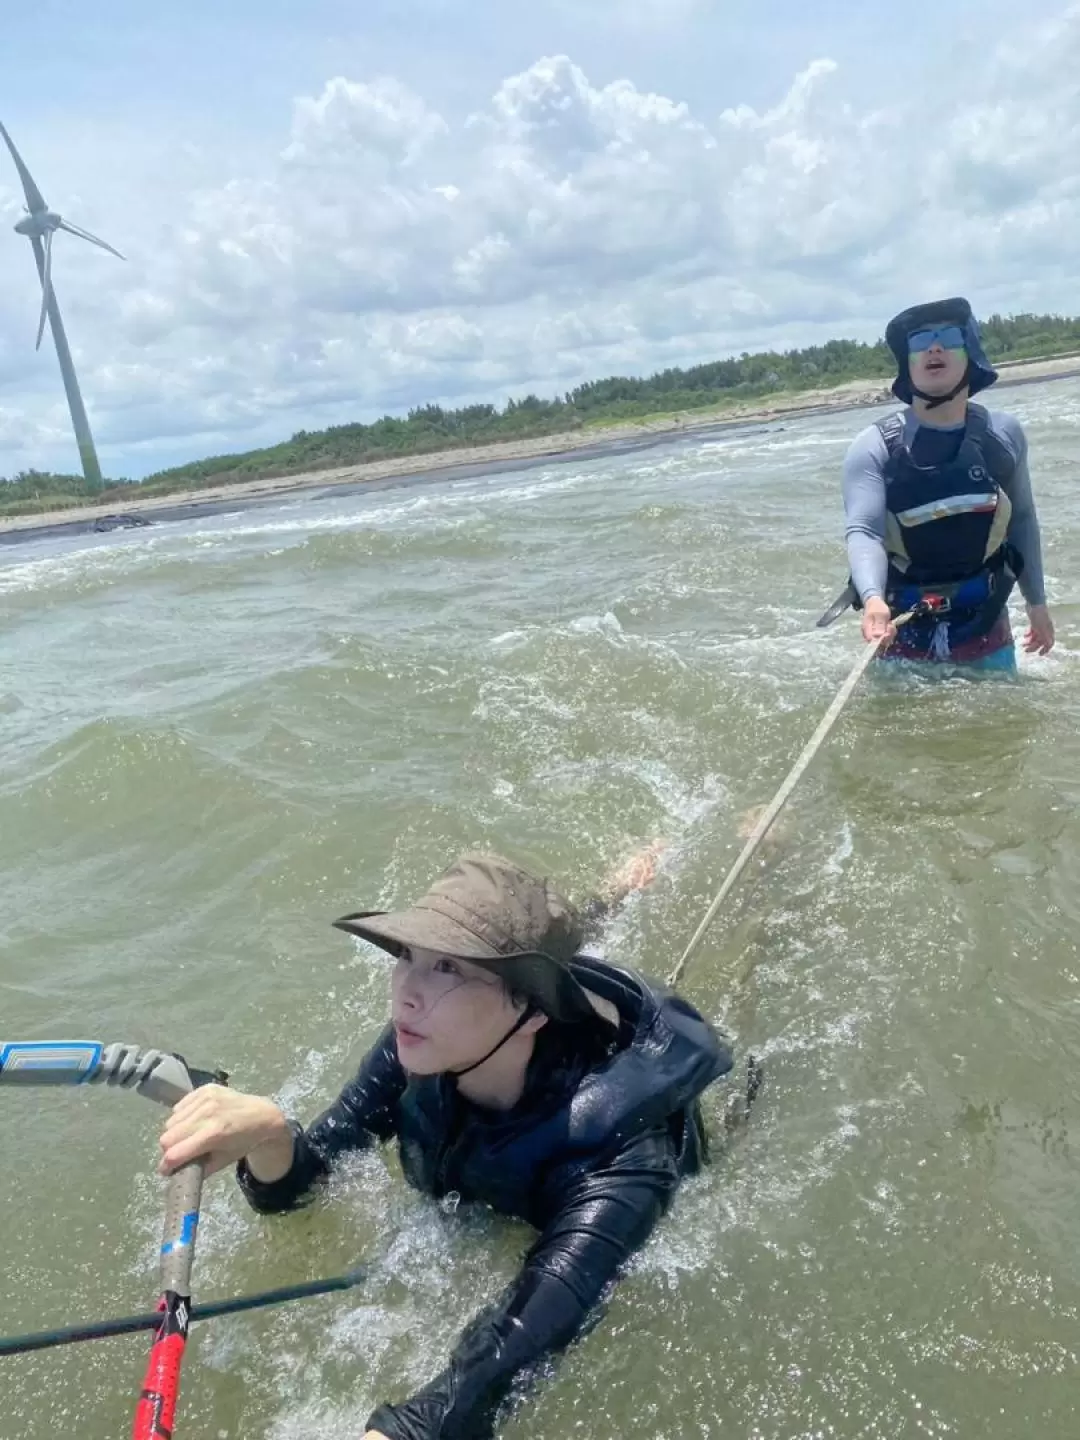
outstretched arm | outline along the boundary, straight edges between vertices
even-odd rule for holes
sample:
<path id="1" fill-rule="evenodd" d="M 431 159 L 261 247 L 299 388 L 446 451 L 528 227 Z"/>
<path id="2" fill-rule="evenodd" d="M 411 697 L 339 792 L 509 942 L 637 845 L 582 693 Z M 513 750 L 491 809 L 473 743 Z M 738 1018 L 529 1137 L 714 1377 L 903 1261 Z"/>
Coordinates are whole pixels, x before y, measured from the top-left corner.
<path id="1" fill-rule="evenodd" d="M 495 1304 L 478 1314 L 462 1333 L 445 1370 L 415 1396 L 399 1405 L 382 1405 L 368 1420 L 369 1432 L 396 1440 L 485 1440 L 492 1435 L 497 1413 L 513 1386 L 530 1377 L 540 1361 L 574 1340 L 624 1262 L 649 1236 L 679 1181 L 668 1130 L 661 1127 L 634 1139 L 608 1163 L 570 1183 L 514 1282 Z"/>
<path id="2" fill-rule="evenodd" d="M 1028 446 L 1026 436 L 1018 422 L 1013 422 L 1005 432 L 1010 445 L 1016 455 L 1016 468 L 1007 489 L 1012 506 L 1008 538 L 1023 557 L 1023 568 L 1019 580 L 1019 587 L 1026 603 L 1037 606 L 1046 604 L 1046 597 L 1040 529 L 1034 499 L 1028 463 Z"/>
<path id="3" fill-rule="evenodd" d="M 1002 416 L 1002 432 L 1016 459 L 1014 474 L 1006 488 L 1013 507 L 1007 537 L 1023 558 L 1023 566 L 1019 579 L 1019 588 L 1027 606 L 1031 626 L 1025 637 L 1025 649 L 1029 652 L 1045 654 L 1053 647 L 1055 640 L 1054 626 L 1047 606 L 1040 530 L 1029 471 L 1027 436 L 1018 420 L 1011 416 Z"/>
<path id="4" fill-rule="evenodd" d="M 633 891 L 646 888 L 652 883 L 656 876 L 659 859 L 667 844 L 663 839 L 655 839 L 608 875 L 596 894 L 588 899 L 580 908 L 589 938 L 593 938 L 605 919 L 615 911 Z"/>

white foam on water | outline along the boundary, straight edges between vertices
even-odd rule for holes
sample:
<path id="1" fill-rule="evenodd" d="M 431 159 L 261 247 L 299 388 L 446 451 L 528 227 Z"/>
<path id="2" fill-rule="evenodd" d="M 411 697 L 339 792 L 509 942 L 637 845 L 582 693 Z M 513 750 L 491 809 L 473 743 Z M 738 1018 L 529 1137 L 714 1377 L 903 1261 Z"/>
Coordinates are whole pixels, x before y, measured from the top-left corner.
<path id="1" fill-rule="evenodd" d="M 530 481 L 513 480 L 513 468 L 496 475 L 427 486 L 420 492 L 401 489 L 388 499 L 386 490 L 371 494 L 300 496 L 268 511 L 261 506 L 161 523 L 153 532 L 115 532 L 107 538 L 91 534 L 27 542 L 28 547 L 64 545 L 63 552 L 24 559 L 17 554 L 0 567 L 0 594 L 65 586 L 84 580 L 120 579 L 144 565 L 156 550 L 172 558 L 201 551 L 232 550 L 237 542 L 289 538 L 301 540 L 317 534 L 347 532 L 368 527 L 394 529 L 446 529 L 466 526 L 502 505 L 516 506 L 602 481 L 595 464 L 583 468 L 553 467 Z"/>
<path id="2" fill-rule="evenodd" d="M 544 622 L 520 627 L 499 634 L 487 641 L 487 646 L 505 656 L 520 650 L 532 641 L 545 641 L 569 637 L 598 637 L 613 647 L 628 651 L 649 652 L 685 671 L 690 668 L 674 641 L 685 637 L 677 635 L 665 640 L 626 629 L 611 610 L 596 614 L 583 614 L 559 623 Z M 535 682 L 540 677 L 532 676 Z"/>
<path id="3" fill-rule="evenodd" d="M 269 535 L 293 534 L 300 537 L 365 528 L 407 528 L 428 525 L 445 527 L 466 525 L 478 517 L 489 518 L 493 507 L 505 504 L 518 505 L 595 482 L 598 477 L 589 470 L 569 470 L 562 466 L 541 472 L 538 478 L 530 482 L 506 481 L 512 470 L 500 475 L 426 485 L 419 491 L 403 488 L 389 495 L 386 490 L 371 494 L 321 495 L 316 499 L 300 498 L 287 508 L 305 512 L 276 519 L 260 518 L 257 508 L 242 513 L 243 523 L 223 527 L 219 522 L 223 517 L 209 516 L 197 521 L 169 522 L 188 529 L 197 524 L 201 533 L 217 542 L 259 538 Z"/>
<path id="4" fill-rule="evenodd" d="M 850 822 L 846 821 L 842 825 L 840 837 L 834 849 L 826 858 L 823 865 L 823 870 L 825 874 L 838 878 L 843 876 L 847 863 L 852 857 L 854 853 L 854 834 Z"/>
<path id="5" fill-rule="evenodd" d="M 685 829 L 695 826 L 719 806 L 730 801 L 730 792 L 726 784 L 715 774 L 706 775 L 700 787 L 688 785 L 673 767 L 658 758 L 615 761 L 608 767 L 627 774 L 647 787 L 672 822 Z"/>
<path id="6" fill-rule="evenodd" d="M 332 1064 L 338 1063 L 338 1057 L 331 1057 L 324 1050 L 308 1050 L 289 1077 L 279 1088 L 273 1097 L 276 1103 L 289 1115 L 297 1114 L 302 1106 L 309 1104 L 322 1086 Z"/>
<path id="7" fill-rule="evenodd" d="M 493 648 L 516 648 L 528 639 L 531 632 L 529 629 L 520 628 L 501 633 L 487 642 Z"/>
<path id="8" fill-rule="evenodd" d="M 562 721 L 574 721 L 578 716 L 573 706 L 550 695 L 545 688 L 540 677 L 533 675 L 505 674 L 486 676 L 479 684 L 479 700 L 472 712 L 473 718 L 488 724 L 494 721 L 520 723 L 525 713 Z"/>
<path id="9" fill-rule="evenodd" d="M 348 1192 L 340 1185 L 334 1203 L 346 1203 L 376 1218 L 379 1234 L 372 1248 L 379 1256 L 365 1284 L 361 1302 L 340 1304 L 330 1325 L 314 1331 L 298 1317 L 284 1363 L 276 1365 L 275 1387 L 281 1406 L 270 1433 L 302 1440 L 322 1440 L 328 1413 L 363 1420 L 390 1388 L 399 1393 L 415 1391 L 442 1367 L 463 1326 L 482 1307 L 493 1302 L 517 1269 L 526 1241 L 524 1230 L 517 1243 L 505 1223 L 478 1207 L 454 1213 L 453 1205 L 437 1205 L 389 1181 L 383 1166 L 370 1160 L 362 1171 L 353 1174 Z M 326 1405 L 327 1377 L 344 1369 L 357 1377 L 348 1400 Z M 296 1369 L 303 1370 L 303 1384 L 296 1384 Z"/>
<path id="10" fill-rule="evenodd" d="M 624 637 L 623 628 L 615 615 L 609 611 L 599 614 L 586 614 L 570 620 L 564 627 L 565 632 L 572 634 L 602 634 L 608 637 Z"/>
<path id="11" fill-rule="evenodd" d="M 1056 430 L 1060 428 L 1080 428 L 1080 395 L 1073 385 L 1049 384 L 1033 384 L 1029 386 L 1013 387 L 995 393 L 989 403 L 992 409 L 1003 410 L 1014 415 L 1025 425 L 1052 424 Z"/>
<path id="12" fill-rule="evenodd" d="M 0 567 L 0 595 L 68 588 L 82 584 L 125 579 L 161 561 L 160 535 L 150 536 L 140 532 L 126 534 L 122 539 L 112 538 L 106 542 L 96 536 L 87 538 L 93 542 L 76 549 L 66 548 L 73 543 L 66 540 L 63 551 L 25 559 L 18 554 Z"/>
<path id="13" fill-rule="evenodd" d="M 363 1402 L 334 1402 L 314 1395 L 295 1409 L 291 1409 L 271 1420 L 266 1440 L 326 1440 L 330 1437 L 361 1436 L 365 1419 L 372 1406 Z M 302 1357 L 296 1356 L 296 1364 L 300 1363 Z"/>

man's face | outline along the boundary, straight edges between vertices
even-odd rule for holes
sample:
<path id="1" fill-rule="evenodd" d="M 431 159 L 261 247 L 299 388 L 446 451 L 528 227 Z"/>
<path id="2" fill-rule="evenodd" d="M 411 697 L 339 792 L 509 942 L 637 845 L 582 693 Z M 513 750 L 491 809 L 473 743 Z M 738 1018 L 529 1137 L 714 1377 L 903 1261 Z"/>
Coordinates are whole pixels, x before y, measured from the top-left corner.
<path id="1" fill-rule="evenodd" d="M 949 393 L 963 380 L 968 361 L 964 332 L 953 323 L 934 326 L 926 326 L 909 334 L 908 341 L 910 376 L 915 389 L 933 397 Z"/>

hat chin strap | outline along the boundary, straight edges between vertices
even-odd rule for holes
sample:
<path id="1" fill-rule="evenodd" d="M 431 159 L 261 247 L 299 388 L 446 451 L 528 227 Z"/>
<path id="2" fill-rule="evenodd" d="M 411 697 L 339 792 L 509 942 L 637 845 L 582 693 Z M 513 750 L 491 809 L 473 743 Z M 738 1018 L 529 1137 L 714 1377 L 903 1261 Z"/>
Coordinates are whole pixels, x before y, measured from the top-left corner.
<path id="1" fill-rule="evenodd" d="M 470 1073 L 485 1063 L 505 1045 L 513 1036 L 519 1032 L 535 1012 L 536 1008 L 532 1003 L 528 1003 L 509 1031 L 484 1055 L 478 1060 L 463 1068 L 446 1072 L 456 1078 L 462 1077 Z"/>
<path id="2" fill-rule="evenodd" d="M 931 396 L 915 387 L 912 382 L 911 386 L 912 394 L 925 402 L 927 409 L 933 409 L 948 403 L 954 399 L 969 385 L 971 376 L 970 359 L 963 376 L 956 386 L 946 394 L 939 396 Z"/>

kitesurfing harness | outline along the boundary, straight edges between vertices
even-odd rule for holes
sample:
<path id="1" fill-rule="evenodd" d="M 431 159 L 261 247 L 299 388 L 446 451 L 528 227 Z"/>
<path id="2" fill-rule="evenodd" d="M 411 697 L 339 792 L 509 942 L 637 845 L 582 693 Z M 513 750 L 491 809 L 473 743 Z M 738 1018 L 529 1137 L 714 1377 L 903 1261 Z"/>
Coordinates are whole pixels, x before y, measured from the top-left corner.
<path id="1" fill-rule="evenodd" d="M 989 633 L 1001 615 L 1024 565 L 1021 555 L 1006 539 L 1013 508 L 1006 489 L 1015 473 L 1015 458 L 991 428 L 988 412 L 980 405 L 968 405 L 965 429 L 954 459 L 933 466 L 917 466 L 904 439 L 905 417 L 901 411 L 875 422 L 888 452 L 883 472 L 886 489 L 885 548 L 889 559 L 885 597 L 894 615 L 912 608 L 921 600 L 935 599 L 934 614 L 912 621 L 906 638 L 914 648 L 932 650 L 942 625 L 948 627 L 944 641 L 950 649 Z M 847 587 L 817 623 L 820 627 L 830 624 L 849 607 L 863 608 L 850 578 Z"/>

